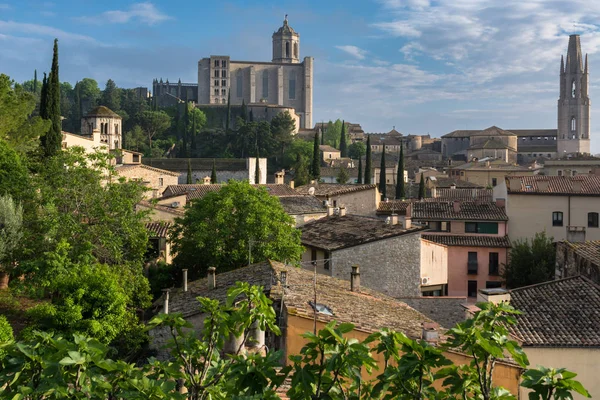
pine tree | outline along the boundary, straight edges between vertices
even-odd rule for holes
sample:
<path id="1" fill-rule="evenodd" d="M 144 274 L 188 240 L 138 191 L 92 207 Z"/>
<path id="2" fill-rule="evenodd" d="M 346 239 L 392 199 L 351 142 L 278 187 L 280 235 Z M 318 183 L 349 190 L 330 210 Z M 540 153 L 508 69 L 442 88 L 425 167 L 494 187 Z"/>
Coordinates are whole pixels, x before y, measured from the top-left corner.
<path id="1" fill-rule="evenodd" d="M 216 166 L 215 161 L 213 158 L 213 163 L 211 175 L 211 184 L 217 184 L 217 179 Z"/>
<path id="2" fill-rule="evenodd" d="M 258 149 L 257 151 L 256 162 L 255 167 L 255 171 L 254 178 L 255 184 L 260 184 L 261 173 L 260 168 L 260 159 L 258 153 Z"/>
<path id="3" fill-rule="evenodd" d="M 46 111 L 48 118 L 52 123 L 50 129 L 42 139 L 42 144 L 47 158 L 55 155 L 61 150 L 62 138 L 62 132 L 60 106 L 60 84 L 59 77 L 58 54 L 58 41 L 56 38 L 54 42 L 53 57 L 51 70 L 48 82 L 47 97 L 48 98 Z"/>
<path id="4" fill-rule="evenodd" d="M 40 117 L 44 119 L 48 119 L 47 108 L 48 110 L 48 83 L 45 71 L 44 73 L 41 90 L 40 107 L 39 114 L 40 112 Z"/>
<path id="5" fill-rule="evenodd" d="M 37 75 L 37 69 L 35 69 L 34 72 L 34 76 L 33 89 L 33 93 L 36 94 L 37 92 L 37 82 L 38 84 Z"/>
<path id="6" fill-rule="evenodd" d="M 187 184 L 191 184 L 193 183 L 192 178 L 192 172 L 191 161 L 188 157 L 187 172 L 187 178 L 186 182 Z"/>
<path id="7" fill-rule="evenodd" d="M 341 157 L 345 158 L 346 157 L 348 156 L 348 152 L 346 138 L 346 132 L 345 121 L 342 121 L 342 124 L 340 138 L 340 149 Z"/>
<path id="8" fill-rule="evenodd" d="M 365 166 L 364 183 L 367 184 L 371 184 L 371 149 L 370 140 L 370 136 L 369 134 L 367 140 L 366 159 Z"/>
<path id="9" fill-rule="evenodd" d="M 421 176 L 419 186 L 419 192 L 418 196 L 419 200 L 424 199 L 426 196 L 424 179 L 424 175 L 422 173 Z"/>
<path id="10" fill-rule="evenodd" d="M 320 178 L 320 170 L 321 158 L 319 144 L 320 143 L 319 138 L 319 134 L 317 131 L 315 134 L 313 146 L 313 155 L 311 173 L 312 178 L 317 182 Z"/>
<path id="11" fill-rule="evenodd" d="M 358 170 L 358 179 L 357 183 L 360 184 L 362 184 L 363 180 L 362 171 L 362 157 L 359 157 Z"/>
<path id="12" fill-rule="evenodd" d="M 380 173 L 379 185 L 379 189 L 381 196 L 382 199 L 385 199 L 387 196 L 387 192 L 386 173 L 385 152 L 385 146 L 383 146 L 384 149 L 381 156 Z"/>
<path id="13" fill-rule="evenodd" d="M 396 195 L 396 199 L 404 199 L 406 196 L 405 192 L 404 171 L 404 161 L 403 146 L 401 143 L 400 153 L 397 172 Z"/>
<path id="14" fill-rule="evenodd" d="M 227 109 L 225 127 L 225 131 L 227 135 L 229 132 L 230 123 L 231 113 L 230 95 L 230 91 L 228 91 L 227 104 Z"/>

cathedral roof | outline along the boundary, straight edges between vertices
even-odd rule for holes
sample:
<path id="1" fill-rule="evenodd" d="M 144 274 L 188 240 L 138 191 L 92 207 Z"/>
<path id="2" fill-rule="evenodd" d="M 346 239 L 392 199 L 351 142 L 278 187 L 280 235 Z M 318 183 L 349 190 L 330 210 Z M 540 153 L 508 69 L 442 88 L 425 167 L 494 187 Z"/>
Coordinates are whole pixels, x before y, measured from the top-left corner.
<path id="1" fill-rule="evenodd" d="M 442 138 L 462 137 L 481 136 L 514 136 L 516 135 L 512 132 L 504 130 L 496 126 L 492 126 L 483 130 L 458 130 L 454 131 L 442 136 Z"/>
<path id="2" fill-rule="evenodd" d="M 288 34 L 297 35 L 297 32 L 288 24 L 287 15 L 286 16 L 283 23 L 283 24 L 278 30 L 276 33 L 277 34 Z"/>

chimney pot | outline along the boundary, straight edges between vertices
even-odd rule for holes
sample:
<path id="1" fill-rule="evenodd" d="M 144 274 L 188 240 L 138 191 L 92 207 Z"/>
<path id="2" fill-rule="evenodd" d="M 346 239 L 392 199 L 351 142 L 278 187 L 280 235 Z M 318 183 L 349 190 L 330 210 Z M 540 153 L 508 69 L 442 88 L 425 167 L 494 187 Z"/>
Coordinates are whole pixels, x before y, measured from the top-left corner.
<path id="1" fill-rule="evenodd" d="M 205 176 L 203 179 L 203 184 L 207 185 L 210 184 L 211 184 L 211 178 L 209 176 Z"/>
<path id="2" fill-rule="evenodd" d="M 207 278 L 208 282 L 208 289 L 211 290 L 216 288 L 216 268 L 214 267 L 209 267 L 208 270 L 208 274 Z"/>
<path id="3" fill-rule="evenodd" d="M 327 215 L 329 216 L 333 216 L 334 214 L 334 210 L 335 208 L 333 206 L 329 205 L 327 207 Z"/>
<path id="4" fill-rule="evenodd" d="M 354 292 L 360 292 L 360 276 L 359 267 L 358 265 L 354 265 L 353 267 L 352 265 L 351 280 L 351 291 Z"/>
<path id="5" fill-rule="evenodd" d="M 275 183 L 278 184 L 284 184 L 284 177 L 285 173 L 283 169 L 282 171 L 275 172 Z"/>
<path id="6" fill-rule="evenodd" d="M 422 334 L 422 339 L 427 342 L 433 344 L 438 342 L 439 338 L 438 329 L 439 325 L 435 323 L 423 323 Z"/>
<path id="7" fill-rule="evenodd" d="M 431 190 L 431 196 L 432 198 L 436 198 L 438 197 L 437 194 L 437 188 L 434 186 L 432 186 L 430 190 Z"/>
<path id="8" fill-rule="evenodd" d="M 346 210 L 345 206 L 340 206 L 339 211 L 339 216 L 345 216 L 346 214 Z"/>
<path id="9" fill-rule="evenodd" d="M 397 225 L 398 223 L 398 215 L 394 213 L 392 213 L 391 216 L 391 221 L 390 219 L 391 225 Z"/>
<path id="10" fill-rule="evenodd" d="M 292 181 L 290 181 L 290 186 L 293 190 L 295 187 L 295 183 L 292 179 Z"/>
<path id="11" fill-rule="evenodd" d="M 183 276 L 183 291 L 186 292 L 188 291 L 188 285 L 187 287 L 188 281 L 188 269 L 184 269 L 182 270 Z"/>
<path id="12" fill-rule="evenodd" d="M 404 228 L 406 229 L 410 229 L 412 226 L 412 219 L 410 217 L 406 216 L 404 220 Z"/>

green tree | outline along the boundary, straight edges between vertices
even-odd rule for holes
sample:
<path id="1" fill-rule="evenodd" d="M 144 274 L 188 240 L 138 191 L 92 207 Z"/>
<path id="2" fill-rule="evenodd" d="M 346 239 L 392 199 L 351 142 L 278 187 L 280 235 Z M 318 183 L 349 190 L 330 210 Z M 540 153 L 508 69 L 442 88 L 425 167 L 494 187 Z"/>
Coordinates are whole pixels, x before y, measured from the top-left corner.
<path id="1" fill-rule="evenodd" d="M 48 119 L 48 106 L 49 108 L 48 100 L 49 102 L 48 93 L 48 81 L 45 71 L 43 77 L 40 97 L 40 101 L 39 114 L 42 119 Z"/>
<path id="2" fill-rule="evenodd" d="M 54 43 L 52 65 L 47 87 L 48 107 L 46 111 L 48 119 L 52 122 L 49 130 L 42 138 L 42 144 L 44 151 L 46 157 L 51 157 L 56 155 L 61 150 L 62 144 L 62 128 L 60 104 L 60 84 L 59 77 L 58 54 L 58 40 L 55 38 Z"/>
<path id="3" fill-rule="evenodd" d="M 419 200 L 421 200 L 425 198 L 426 196 L 426 192 L 424 179 L 424 175 L 422 173 L 419 184 L 418 195 Z"/>
<path id="4" fill-rule="evenodd" d="M 37 93 L 38 86 L 37 73 L 37 69 L 34 70 L 34 75 L 33 92 L 34 94 Z"/>
<path id="5" fill-rule="evenodd" d="M 31 193 L 30 176 L 26 166 L 23 164 L 21 156 L 11 147 L 4 141 L 0 139 L 0 196 L 7 195 L 11 196 L 15 200 L 20 202 L 29 197 Z"/>
<path id="6" fill-rule="evenodd" d="M 173 249 L 176 254 L 175 263 L 193 270 L 197 276 L 204 276 L 208 267 L 213 266 L 222 271 L 238 268 L 248 263 L 263 261 L 267 259 L 279 260 L 298 261 L 303 251 L 300 241 L 300 233 L 293 225 L 293 219 L 285 213 L 278 198 L 272 196 L 263 188 L 254 188 L 247 182 L 230 181 L 218 191 L 209 193 L 201 199 L 192 203 L 183 217 L 176 219 L 175 225 L 170 233 Z"/>
<path id="7" fill-rule="evenodd" d="M 329 121 L 323 133 L 324 139 L 324 144 L 329 145 L 336 148 L 339 148 L 342 126 L 342 121 L 338 119 L 335 122 Z"/>
<path id="8" fill-rule="evenodd" d="M 358 184 L 362 184 L 363 182 L 362 169 L 362 157 L 358 159 L 358 178 L 357 182 Z"/>
<path id="9" fill-rule="evenodd" d="M 152 139 L 157 135 L 159 135 L 166 131 L 171 125 L 171 118 L 166 112 L 162 111 L 144 111 L 140 117 L 140 124 L 148 139 L 148 146 L 151 152 L 152 150 Z"/>
<path id="10" fill-rule="evenodd" d="M 258 156 L 258 151 L 255 164 L 255 168 L 254 179 L 255 184 L 260 184 L 261 180 L 260 160 L 260 159 Z"/>
<path id="11" fill-rule="evenodd" d="M 568 371 L 564 368 L 560 368 L 556 369 L 552 368 L 539 367 L 538 369 L 526 371 L 523 376 L 522 386 L 534 390 L 529 395 L 529 399 L 534 400 L 568 400 L 573 398 L 571 393 L 575 392 L 585 397 L 590 398 L 592 397 L 589 392 L 585 389 L 581 383 L 573 379 L 578 374 Z"/>
<path id="12" fill-rule="evenodd" d="M 303 154 L 297 153 L 296 157 L 296 161 L 293 167 L 294 171 L 294 180 L 296 186 L 301 186 L 306 184 L 310 181 L 311 175 L 309 168 L 308 162 L 311 158 L 306 158 Z"/>
<path id="13" fill-rule="evenodd" d="M 312 163 L 311 170 L 311 175 L 314 180 L 318 181 L 320 178 L 321 155 L 319 144 L 319 136 L 318 131 L 315 135 L 313 145 Z"/>
<path id="14" fill-rule="evenodd" d="M 357 141 L 353 143 L 348 146 L 348 156 L 353 159 L 359 159 L 365 155 L 366 153 L 366 147 L 365 143 Z"/>
<path id="15" fill-rule="evenodd" d="M 112 79 L 108 79 L 104 90 L 102 93 L 100 100 L 100 105 L 103 105 L 114 111 L 117 111 L 121 109 L 121 97 L 120 90 Z"/>
<path id="16" fill-rule="evenodd" d="M 534 234 L 536 235 L 532 240 L 526 239 L 513 241 L 509 257 L 509 262 L 504 266 L 503 277 L 508 288 L 516 288 L 544 282 L 554 279 L 555 273 L 555 262 L 556 252 L 554 246 L 552 237 L 548 237 L 545 231 Z"/>
<path id="17" fill-rule="evenodd" d="M 186 183 L 188 184 L 192 184 L 193 182 L 193 177 L 192 172 L 191 161 L 192 160 L 188 159 L 187 166 L 187 176 Z"/>
<path id="18" fill-rule="evenodd" d="M 294 139 L 293 132 L 296 130 L 295 121 L 287 111 L 286 112 L 277 114 L 271 121 L 271 132 L 276 143 L 276 147 L 280 150 L 279 156 L 282 158 L 280 162 L 284 162 L 285 154 L 288 148 Z"/>
<path id="19" fill-rule="evenodd" d="M 367 184 L 371 184 L 372 170 L 371 171 L 372 165 L 371 154 L 370 135 L 367 136 L 366 153 L 365 170 L 364 179 L 364 183 Z"/>
<path id="20" fill-rule="evenodd" d="M 293 168 L 297 160 L 297 155 L 300 153 L 305 160 L 311 160 L 314 149 L 314 144 L 309 141 L 304 140 L 299 138 L 294 138 L 290 144 L 287 148 L 283 160 L 283 168 Z"/>
<path id="21" fill-rule="evenodd" d="M 1 349 L 1 346 L 8 343 L 13 341 L 14 337 L 13 331 L 12 327 L 4 315 L 0 315 L 0 362 L 7 353 Z"/>
<path id="22" fill-rule="evenodd" d="M 249 122 L 248 119 L 248 111 L 245 102 L 244 98 L 242 101 L 241 110 L 241 117 L 244 122 Z"/>
<path id="23" fill-rule="evenodd" d="M 226 135 L 229 134 L 230 127 L 231 113 L 230 91 L 231 90 L 228 90 L 227 105 L 227 109 L 225 125 L 225 131 Z"/>
<path id="24" fill-rule="evenodd" d="M 379 182 L 379 189 L 381 196 L 382 199 L 385 199 L 387 196 L 387 181 L 386 176 L 385 147 L 381 155 Z"/>
<path id="25" fill-rule="evenodd" d="M 397 172 L 396 195 L 396 199 L 404 199 L 406 196 L 405 192 L 404 171 L 404 160 L 403 147 L 401 144 L 400 149 L 400 153 Z"/>
<path id="26" fill-rule="evenodd" d="M 6 289 L 2 286 L 12 271 L 16 260 L 14 255 L 15 251 L 20 244 L 23 234 L 23 210 L 21 205 L 14 202 L 12 198 L 8 196 L 0 196 L 0 289 Z"/>
<path id="27" fill-rule="evenodd" d="M 218 182 L 217 178 L 216 165 L 215 161 L 213 158 L 213 163 L 211 175 L 211 184 L 217 184 Z"/>
<path id="28" fill-rule="evenodd" d="M 347 138 L 345 121 L 342 121 L 342 123 L 340 135 L 340 147 L 341 157 L 345 158 L 348 157 Z"/>
<path id="29" fill-rule="evenodd" d="M 349 178 L 350 178 L 349 174 L 346 168 L 342 166 L 338 169 L 338 173 L 336 177 L 336 181 L 341 184 L 345 184 L 347 183 Z"/>

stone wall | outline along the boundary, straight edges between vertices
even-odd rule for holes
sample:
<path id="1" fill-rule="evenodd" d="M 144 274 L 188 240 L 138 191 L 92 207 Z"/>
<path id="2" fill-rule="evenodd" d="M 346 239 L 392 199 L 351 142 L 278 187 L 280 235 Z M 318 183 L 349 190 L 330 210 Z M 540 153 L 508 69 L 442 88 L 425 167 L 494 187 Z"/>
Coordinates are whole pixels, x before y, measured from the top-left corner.
<path id="1" fill-rule="evenodd" d="M 600 284 L 600 260 L 594 260 L 594 261 L 581 257 L 572 250 L 569 245 L 559 241 L 556 245 L 556 279 L 582 275 L 592 280 L 597 284 Z"/>
<path id="2" fill-rule="evenodd" d="M 361 277 L 361 286 L 366 287 L 393 297 L 406 296 L 418 296 L 420 292 L 420 251 L 421 245 L 420 232 L 416 232 L 339 250 L 332 252 L 331 275 L 339 279 L 350 280 L 352 265 L 359 265 Z"/>
<path id="3" fill-rule="evenodd" d="M 438 323 L 444 328 L 448 329 L 453 327 L 457 323 L 465 320 L 465 309 L 462 305 L 467 302 L 466 297 L 399 297 L 398 299 L 404 302 L 418 311 L 422 313 Z"/>

